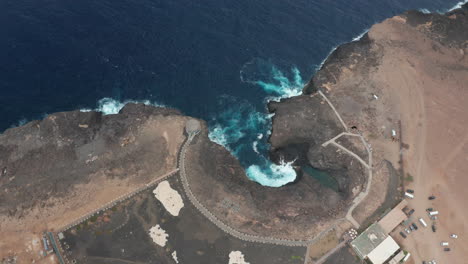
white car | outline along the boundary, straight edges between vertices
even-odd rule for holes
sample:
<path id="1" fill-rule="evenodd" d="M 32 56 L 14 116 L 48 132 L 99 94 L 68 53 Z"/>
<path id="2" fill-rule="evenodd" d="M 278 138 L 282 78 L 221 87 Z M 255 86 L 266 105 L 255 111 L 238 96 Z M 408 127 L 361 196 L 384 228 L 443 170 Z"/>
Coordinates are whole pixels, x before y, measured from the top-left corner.
<path id="1" fill-rule="evenodd" d="M 458 238 L 458 235 L 454 234 L 451 234 L 450 237 L 455 239 Z"/>

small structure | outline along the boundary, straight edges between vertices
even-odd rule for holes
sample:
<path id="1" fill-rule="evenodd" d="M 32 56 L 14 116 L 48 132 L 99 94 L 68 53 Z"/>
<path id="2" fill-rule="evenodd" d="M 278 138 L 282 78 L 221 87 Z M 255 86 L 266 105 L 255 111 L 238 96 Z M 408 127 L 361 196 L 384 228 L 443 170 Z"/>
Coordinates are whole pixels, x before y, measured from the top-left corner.
<path id="1" fill-rule="evenodd" d="M 63 240 L 64 239 L 64 235 L 61 231 L 59 234 L 58 232 L 58 236 L 57 234 L 59 240 Z"/>
<path id="2" fill-rule="evenodd" d="M 187 133 L 187 134 L 198 133 L 200 130 L 201 132 L 201 126 L 199 121 L 195 119 L 190 119 L 186 122 L 185 129 Z"/>
<path id="3" fill-rule="evenodd" d="M 405 255 L 404 251 L 401 251 L 391 259 L 388 262 L 388 264 L 395 264 L 400 263 L 400 262 L 405 256 Z"/>

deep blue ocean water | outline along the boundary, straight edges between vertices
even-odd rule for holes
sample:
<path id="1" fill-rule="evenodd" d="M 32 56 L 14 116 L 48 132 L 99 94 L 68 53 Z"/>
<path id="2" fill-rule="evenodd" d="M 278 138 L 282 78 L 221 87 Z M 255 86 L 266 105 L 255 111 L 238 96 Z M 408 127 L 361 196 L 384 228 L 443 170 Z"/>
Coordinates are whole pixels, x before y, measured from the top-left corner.
<path id="1" fill-rule="evenodd" d="M 1 0 L 0 6 L 0 131 L 27 121 L 41 118 L 48 113 L 77 109 L 98 109 L 108 113 L 116 113 L 126 101 L 133 100 L 178 108 L 186 114 L 205 119 L 210 123 L 210 139 L 225 146 L 240 159 L 250 178 L 264 185 L 280 186 L 295 179 L 295 173 L 291 166 L 294 161 L 285 161 L 280 165 L 274 165 L 266 157 L 268 147 L 266 143 L 271 123 L 266 108 L 266 101 L 297 95 L 333 48 L 358 36 L 375 23 L 410 9 L 445 12 L 460 0 L 335 0 L 238 0 L 234 1 L 212 0 L 191 1 L 183 0 Z"/>

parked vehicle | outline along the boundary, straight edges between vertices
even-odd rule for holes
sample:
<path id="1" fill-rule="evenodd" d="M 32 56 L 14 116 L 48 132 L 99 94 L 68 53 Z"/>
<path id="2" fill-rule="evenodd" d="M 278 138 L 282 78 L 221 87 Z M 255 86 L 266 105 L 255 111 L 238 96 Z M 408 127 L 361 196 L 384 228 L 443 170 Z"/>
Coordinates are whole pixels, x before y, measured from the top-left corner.
<path id="1" fill-rule="evenodd" d="M 444 251 L 448 252 L 448 251 L 452 250 L 449 248 L 444 248 Z"/>
<path id="2" fill-rule="evenodd" d="M 410 253 L 407 253 L 405 257 L 404 257 L 402 261 L 405 262 L 408 260 L 411 255 Z"/>
<path id="3" fill-rule="evenodd" d="M 400 234 L 403 238 L 407 238 L 406 234 L 404 232 L 400 232 Z"/>
<path id="4" fill-rule="evenodd" d="M 411 209 L 408 213 L 408 216 L 412 215 L 415 211 L 415 209 Z"/>
<path id="5" fill-rule="evenodd" d="M 436 197 L 432 195 L 432 196 L 427 197 L 429 198 L 427 199 L 432 200 L 436 199 Z"/>
<path id="6" fill-rule="evenodd" d="M 444 241 L 440 243 L 442 247 L 443 245 L 444 247 L 449 246 L 449 243 L 445 241 Z"/>
<path id="7" fill-rule="evenodd" d="M 456 239 L 458 238 L 458 235 L 454 234 L 451 234 L 450 237 Z"/>
<path id="8" fill-rule="evenodd" d="M 409 227 L 411 231 L 414 231 L 415 229 L 413 225 L 410 225 Z"/>
<path id="9" fill-rule="evenodd" d="M 435 224 L 433 224 L 432 227 L 432 231 L 435 232 L 436 232 L 437 228 Z"/>
<path id="10" fill-rule="evenodd" d="M 425 221 L 423 220 L 425 219 L 419 218 L 419 222 L 425 227 L 427 227 L 427 225 Z"/>
<path id="11" fill-rule="evenodd" d="M 433 208 L 427 208 L 426 211 L 429 212 L 433 211 Z"/>
<path id="12" fill-rule="evenodd" d="M 415 198 L 414 197 L 414 195 L 410 193 L 406 192 L 405 191 L 405 196 L 411 199 Z"/>
<path id="13" fill-rule="evenodd" d="M 415 230 L 418 230 L 418 227 L 413 221 L 412 226 L 412 228 L 413 226 Z"/>
<path id="14" fill-rule="evenodd" d="M 429 213 L 430 216 L 438 215 L 440 213 L 437 211 L 432 211 L 430 212 Z"/>
<path id="15" fill-rule="evenodd" d="M 405 232 L 409 234 L 411 233 L 411 230 L 407 228 L 405 228 Z"/>
<path id="16" fill-rule="evenodd" d="M 410 189 L 407 189 L 406 191 L 411 194 L 414 194 L 414 190 Z"/>
<path id="17" fill-rule="evenodd" d="M 437 215 L 433 215 L 432 217 L 431 215 L 431 220 L 435 220 L 434 221 L 438 219 Z"/>

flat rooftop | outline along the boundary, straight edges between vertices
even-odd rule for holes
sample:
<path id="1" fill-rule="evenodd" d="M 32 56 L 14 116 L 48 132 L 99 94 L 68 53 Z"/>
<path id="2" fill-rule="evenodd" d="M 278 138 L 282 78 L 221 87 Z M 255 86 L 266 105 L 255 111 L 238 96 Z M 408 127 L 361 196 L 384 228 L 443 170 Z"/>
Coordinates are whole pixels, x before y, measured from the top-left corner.
<path id="1" fill-rule="evenodd" d="M 374 223 L 350 243 L 353 249 L 361 259 L 365 259 L 368 255 L 370 253 L 389 236 L 387 233 L 378 223 Z"/>
<path id="2" fill-rule="evenodd" d="M 381 264 L 385 263 L 385 261 L 389 259 L 398 251 L 400 247 L 399 246 L 391 236 L 389 236 L 371 252 L 367 256 L 370 261 L 374 264 Z"/>
<path id="3" fill-rule="evenodd" d="M 403 212 L 403 208 L 408 205 L 406 200 L 402 200 L 399 204 L 388 213 L 378 222 L 379 224 L 383 229 L 386 233 L 390 233 L 392 231 L 402 222 L 407 218 L 406 214 Z"/>

